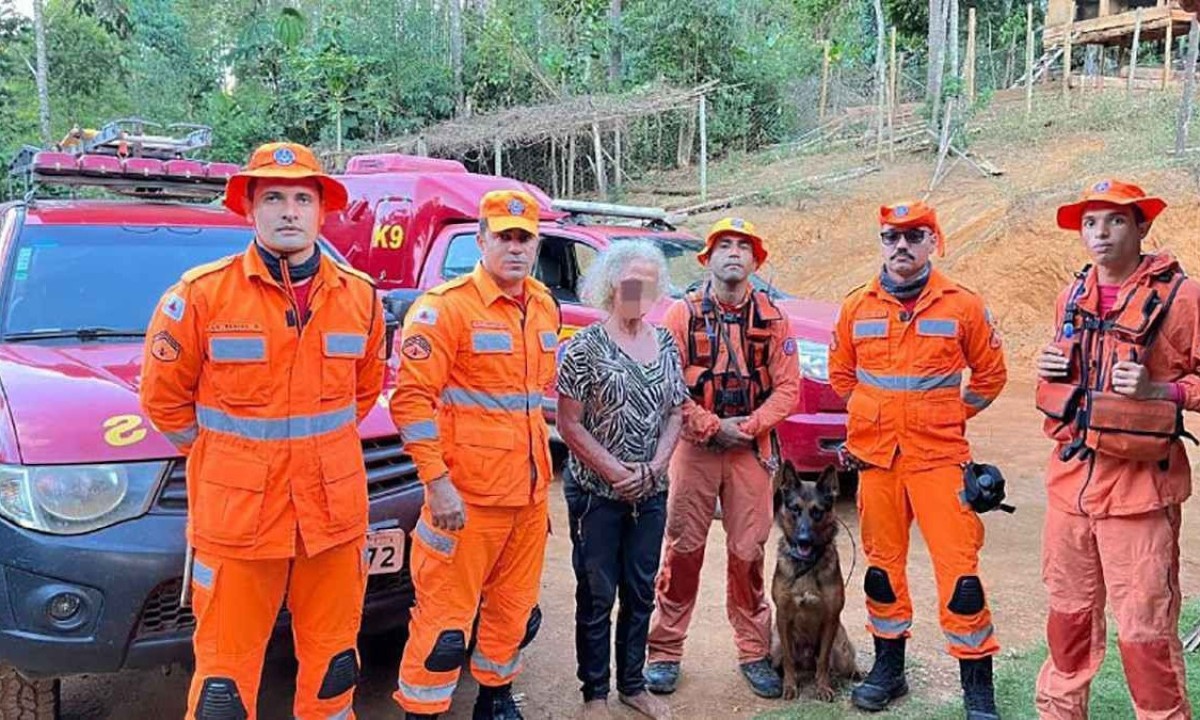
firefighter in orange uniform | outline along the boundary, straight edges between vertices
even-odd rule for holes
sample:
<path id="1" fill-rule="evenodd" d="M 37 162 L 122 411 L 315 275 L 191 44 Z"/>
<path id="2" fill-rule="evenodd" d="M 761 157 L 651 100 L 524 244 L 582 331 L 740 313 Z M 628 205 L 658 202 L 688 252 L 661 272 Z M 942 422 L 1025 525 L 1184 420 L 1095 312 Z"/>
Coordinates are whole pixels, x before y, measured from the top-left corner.
<path id="1" fill-rule="evenodd" d="M 709 278 L 691 289 L 668 309 L 664 322 L 679 346 L 690 396 L 684 405 L 682 439 L 670 460 L 668 510 L 664 557 L 657 585 L 656 607 L 648 642 L 647 689 L 659 694 L 674 692 L 679 676 L 684 643 L 696 599 L 708 532 L 719 499 L 727 541 L 727 611 L 735 634 L 741 671 L 755 694 L 773 699 L 782 695 L 782 682 L 769 660 L 772 631 L 771 611 L 764 594 L 764 547 L 772 525 L 773 472 L 779 464 L 773 428 L 794 410 L 799 392 L 799 363 L 787 316 L 777 307 L 766 292 L 752 290 L 751 275 L 768 257 L 765 242 L 751 223 L 739 218 L 726 218 L 712 226 L 698 260 L 707 267 Z"/>
<path id="2" fill-rule="evenodd" d="M 299 666 L 293 715 L 300 720 L 354 717 L 352 703 L 359 667 L 356 646 L 367 572 L 364 554 L 368 515 L 365 469 L 357 426 L 380 396 L 384 373 L 384 313 L 370 279 L 325 257 L 315 244 L 322 217 L 345 206 L 347 190 L 323 172 L 308 147 L 276 142 L 256 149 L 247 168 L 228 183 L 225 205 L 254 224 L 255 238 L 245 252 L 188 271 L 161 299 L 148 328 L 140 399 L 150 422 L 187 456 L 188 540 L 195 553 L 192 568 L 195 667 L 186 716 L 198 720 L 253 720 L 264 654 L 285 595 L 291 614 Z"/>
<path id="3" fill-rule="evenodd" d="M 1042 565 L 1050 606 L 1047 627 L 1049 655 L 1038 678 L 1036 704 L 1041 718 L 1069 720 L 1087 718 L 1090 683 L 1105 656 L 1105 601 L 1110 598 L 1118 625 L 1118 645 L 1136 716 L 1141 720 L 1191 718 L 1181 641 L 1178 637 L 1181 505 L 1191 494 L 1192 471 L 1183 442 L 1183 410 L 1200 411 L 1200 285 L 1188 279 L 1170 252 L 1143 253 L 1142 242 L 1166 203 L 1132 184 L 1104 179 L 1087 189 L 1080 201 L 1058 208 L 1058 227 L 1078 233 L 1093 261 L 1057 299 L 1055 339 L 1039 355 L 1037 405 L 1046 415 L 1045 432 L 1057 443 L 1048 465 Z"/>
<path id="4" fill-rule="evenodd" d="M 536 604 L 549 525 L 547 494 L 552 474 L 548 428 L 543 414 L 542 391 L 553 381 L 560 318 L 557 304 L 545 286 L 530 276 L 539 250 L 538 205 L 532 195 L 516 191 L 492 191 L 481 199 L 478 245 L 482 256 L 474 271 L 427 291 L 408 314 L 400 343 L 402 357 L 397 389 L 391 400 L 391 413 L 425 486 L 426 500 L 412 537 L 411 568 L 416 596 L 395 699 L 411 718 L 435 717 L 449 708 L 462 665 L 467 662 L 480 687 L 472 716 L 477 719 L 514 720 L 522 717 L 510 689 L 522 666 L 521 651 L 536 634 L 541 616 Z"/>
<path id="5" fill-rule="evenodd" d="M 878 277 L 851 292 L 842 305 L 831 346 L 830 383 L 848 402 L 847 453 L 860 468 L 858 502 L 863 548 L 869 562 L 864 581 L 870 632 L 874 636 L 875 664 L 867 677 L 851 694 L 857 708 L 876 712 L 907 692 L 903 661 L 913 613 L 905 575 L 911 523 L 915 517 L 932 557 L 938 590 L 941 623 L 950 654 L 959 659 L 968 720 L 996 719 L 991 658 L 999 650 L 978 570 L 978 555 L 984 540 L 983 524 L 961 494 L 972 454 L 964 435 L 966 421 L 990 405 L 1006 384 L 1006 367 L 999 337 L 981 298 L 933 268 L 929 258 L 935 249 L 941 254 L 945 243 L 933 209 L 919 202 L 881 206 L 879 215 L 883 267 Z M 970 383 L 962 390 L 963 371 L 970 369 Z"/>

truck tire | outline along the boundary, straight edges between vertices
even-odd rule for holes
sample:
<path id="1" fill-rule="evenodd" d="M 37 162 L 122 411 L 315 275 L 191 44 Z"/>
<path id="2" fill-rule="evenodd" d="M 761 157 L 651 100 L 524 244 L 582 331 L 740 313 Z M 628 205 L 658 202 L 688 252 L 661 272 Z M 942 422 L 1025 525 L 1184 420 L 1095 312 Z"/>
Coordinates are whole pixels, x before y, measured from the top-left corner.
<path id="1" fill-rule="evenodd" d="M 56 679 L 29 680 L 8 665 L 0 665 L 0 718 L 7 720 L 58 720 L 60 700 L 60 681 Z"/>

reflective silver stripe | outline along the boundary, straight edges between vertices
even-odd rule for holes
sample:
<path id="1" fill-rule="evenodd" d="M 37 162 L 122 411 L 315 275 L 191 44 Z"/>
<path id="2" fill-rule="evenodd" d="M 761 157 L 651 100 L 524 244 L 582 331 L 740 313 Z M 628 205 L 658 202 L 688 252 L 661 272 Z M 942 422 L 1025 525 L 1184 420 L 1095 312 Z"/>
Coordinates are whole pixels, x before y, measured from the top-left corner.
<path id="1" fill-rule="evenodd" d="M 557 403 L 556 399 L 546 398 L 541 399 L 541 404 L 543 412 L 556 412 L 557 408 Z"/>
<path id="2" fill-rule="evenodd" d="M 443 535 L 427 525 L 423 519 L 419 519 L 415 529 L 417 536 L 424 542 L 443 554 L 449 554 L 453 552 L 455 544 L 455 540 L 453 538 Z"/>
<path id="3" fill-rule="evenodd" d="M 265 338 L 258 337 L 240 338 L 224 338 L 219 337 L 210 339 L 210 355 L 214 361 L 253 361 L 264 360 L 266 356 Z"/>
<path id="4" fill-rule="evenodd" d="M 948 641 L 952 644 L 967 647 L 973 649 L 980 649 L 994 633 L 993 625 L 989 625 L 978 631 L 964 635 L 947 632 L 944 633 Z"/>
<path id="5" fill-rule="evenodd" d="M 325 353 L 329 355 L 339 355 L 361 357 L 365 351 L 367 336 L 360 334 L 345 334 L 331 333 L 324 336 Z"/>
<path id="6" fill-rule="evenodd" d="M 886 320 L 863 320 L 854 322 L 853 333 L 853 338 L 886 337 L 888 326 Z"/>
<path id="7" fill-rule="evenodd" d="M 490 352 L 511 352 L 513 348 L 511 335 L 509 333 L 472 331 L 472 347 L 475 352 L 485 353 Z"/>
<path id="8" fill-rule="evenodd" d="M 872 626 L 876 631 L 881 633 L 898 635 L 909 630 L 912 624 L 911 619 L 907 620 L 890 620 L 874 616 L 869 614 L 868 617 Z"/>
<path id="9" fill-rule="evenodd" d="M 983 397 L 969 390 L 964 392 L 963 397 L 964 402 L 973 407 L 980 410 L 984 409 L 992 403 L 992 400 Z"/>
<path id="10" fill-rule="evenodd" d="M 451 405 L 478 407 L 489 410 L 512 411 L 525 410 L 528 404 L 530 408 L 541 405 L 542 397 L 542 392 L 533 392 L 526 394 L 494 394 L 486 391 L 474 390 L 463 388 L 445 388 L 440 396 L 443 403 Z"/>
<path id="11" fill-rule="evenodd" d="M 857 379 L 862 383 L 886 390 L 909 391 L 924 391 L 945 388 L 957 387 L 961 385 L 962 376 L 961 372 L 939 375 L 917 376 L 882 376 L 876 375 L 859 368 L 856 372 Z"/>
<path id="12" fill-rule="evenodd" d="M 522 664 L 522 655 L 520 651 L 507 663 L 501 664 L 491 660 L 481 654 L 478 647 L 472 652 L 471 662 L 475 669 L 491 672 L 499 676 L 502 680 L 506 680 L 516 675 L 521 668 Z"/>
<path id="13" fill-rule="evenodd" d="M 439 439 L 439 434 L 438 427 L 435 421 L 429 420 L 411 423 L 406 425 L 400 429 L 400 434 L 404 442 L 408 442 L 434 440 Z"/>
<path id="14" fill-rule="evenodd" d="M 551 331 L 542 331 L 540 335 L 542 350 L 549 351 L 556 349 L 557 345 L 557 334 Z"/>
<path id="15" fill-rule="evenodd" d="M 253 440 L 280 440 L 304 438 L 325 434 L 356 423 L 356 407 L 352 405 L 342 409 L 320 414 L 279 418 L 250 418 L 234 416 L 223 411 L 197 404 L 197 420 L 200 426 L 207 430 L 234 435 Z"/>
<path id="16" fill-rule="evenodd" d="M 182 430 L 171 432 L 163 432 L 164 437 L 173 444 L 177 446 L 181 446 L 190 444 L 195 441 L 198 435 L 198 426 L 194 424 Z"/>
<path id="17" fill-rule="evenodd" d="M 327 720 L 346 720 L 350 717 L 353 706 L 352 702 L 343 709 L 331 715 L 327 716 Z"/>
<path id="18" fill-rule="evenodd" d="M 193 566 L 192 573 L 193 581 L 199 586 L 212 591 L 215 577 L 215 571 L 205 565 L 197 559 L 193 558 Z"/>
<path id="19" fill-rule="evenodd" d="M 957 320 L 951 319 L 919 319 L 917 323 L 917 335 L 941 337 L 957 337 L 957 329 L 958 325 Z"/>
<path id="20" fill-rule="evenodd" d="M 457 683 L 453 682 L 444 685 L 428 686 L 409 685 L 402 680 L 398 681 L 398 690 L 404 697 L 414 701 L 432 703 L 448 701 L 452 699 Z"/>

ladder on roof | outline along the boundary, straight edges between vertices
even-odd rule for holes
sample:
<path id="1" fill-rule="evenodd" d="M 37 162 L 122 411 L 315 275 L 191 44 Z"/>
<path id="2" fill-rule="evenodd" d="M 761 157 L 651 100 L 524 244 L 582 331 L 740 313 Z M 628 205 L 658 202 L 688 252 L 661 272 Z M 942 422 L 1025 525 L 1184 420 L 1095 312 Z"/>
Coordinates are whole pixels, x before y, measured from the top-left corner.
<path id="1" fill-rule="evenodd" d="M 118 119 L 107 123 L 98 131 L 73 128 L 59 145 L 62 150 L 78 154 L 92 154 L 115 155 L 121 157 L 140 157 L 167 160 L 185 158 L 189 154 L 211 145 L 213 134 L 212 127 L 187 123 L 175 123 L 166 126 L 134 117 Z M 158 134 L 152 134 L 147 129 L 156 129 Z M 187 132 L 180 134 L 170 134 L 177 130 Z"/>

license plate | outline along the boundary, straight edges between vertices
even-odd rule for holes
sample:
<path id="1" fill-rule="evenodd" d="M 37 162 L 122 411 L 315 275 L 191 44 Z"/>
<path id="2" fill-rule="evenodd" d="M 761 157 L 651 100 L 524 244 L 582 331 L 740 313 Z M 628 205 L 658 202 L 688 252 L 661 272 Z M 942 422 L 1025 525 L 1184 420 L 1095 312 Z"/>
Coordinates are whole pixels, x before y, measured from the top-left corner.
<path id="1" fill-rule="evenodd" d="M 398 573 L 403 567 L 406 532 L 399 529 L 389 529 L 369 532 L 367 538 L 367 553 L 370 575 Z"/>

